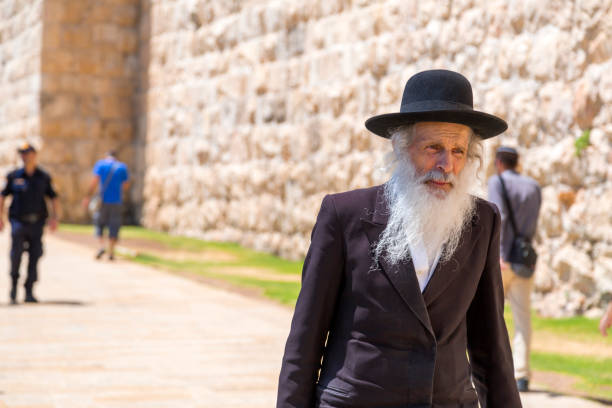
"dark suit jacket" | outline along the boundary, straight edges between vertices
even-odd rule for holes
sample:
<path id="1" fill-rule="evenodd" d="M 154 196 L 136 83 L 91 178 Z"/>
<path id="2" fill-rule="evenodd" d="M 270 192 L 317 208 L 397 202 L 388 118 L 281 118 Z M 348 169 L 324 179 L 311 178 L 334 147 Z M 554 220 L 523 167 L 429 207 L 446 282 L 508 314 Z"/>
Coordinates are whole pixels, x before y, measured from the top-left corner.
<path id="1" fill-rule="evenodd" d="M 312 235 L 311 244 L 304 265 L 301 291 L 297 301 L 280 373 L 277 407 L 420 407 L 476 407 L 479 398 L 483 408 L 521 407 L 520 401 L 513 375 L 513 366 L 507 331 L 503 318 L 503 293 L 499 264 L 499 235 L 500 219 L 495 206 L 477 198 L 476 214 L 464 232 L 460 245 L 450 261 L 439 264 L 422 295 L 411 260 L 399 266 L 391 266 L 383 258 L 378 266 L 372 264 L 372 247 L 385 227 L 389 212 L 383 196 L 383 185 L 329 196 L 324 198 Z"/>

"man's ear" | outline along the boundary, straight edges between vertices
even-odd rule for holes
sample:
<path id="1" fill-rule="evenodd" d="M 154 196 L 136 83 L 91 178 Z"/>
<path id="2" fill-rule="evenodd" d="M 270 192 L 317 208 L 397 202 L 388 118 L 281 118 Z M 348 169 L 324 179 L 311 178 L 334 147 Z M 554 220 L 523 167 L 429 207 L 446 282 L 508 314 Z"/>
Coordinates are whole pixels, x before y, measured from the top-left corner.
<path id="1" fill-rule="evenodd" d="M 501 163 L 499 159 L 499 158 L 496 157 L 494 160 L 494 166 L 497 172 L 500 172 L 502 169 Z"/>

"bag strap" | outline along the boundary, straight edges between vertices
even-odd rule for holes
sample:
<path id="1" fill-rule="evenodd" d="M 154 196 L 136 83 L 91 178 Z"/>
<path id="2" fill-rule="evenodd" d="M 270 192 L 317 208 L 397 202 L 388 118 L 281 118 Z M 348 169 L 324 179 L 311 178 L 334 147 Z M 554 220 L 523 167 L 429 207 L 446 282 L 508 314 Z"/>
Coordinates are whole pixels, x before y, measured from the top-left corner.
<path id="1" fill-rule="evenodd" d="M 519 236 L 518 229 L 517 229 L 512 208 L 507 191 L 504 181 L 500 173 L 498 175 L 502 188 L 502 195 L 504 199 L 508 212 L 511 225 L 515 236 Z"/>
<path id="2" fill-rule="evenodd" d="M 105 191 L 106 190 L 115 171 L 118 166 L 117 163 L 113 163 L 113 164 L 110 169 L 109 173 L 106 177 L 101 190 L 100 191 L 100 196 L 103 196 Z"/>

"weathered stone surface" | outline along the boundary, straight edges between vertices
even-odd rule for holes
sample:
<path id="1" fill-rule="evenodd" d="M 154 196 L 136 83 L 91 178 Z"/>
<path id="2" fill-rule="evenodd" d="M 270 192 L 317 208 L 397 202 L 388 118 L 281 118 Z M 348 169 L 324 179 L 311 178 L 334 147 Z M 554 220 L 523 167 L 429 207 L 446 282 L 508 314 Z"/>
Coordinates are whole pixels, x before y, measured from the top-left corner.
<path id="1" fill-rule="evenodd" d="M 41 88 L 41 73 L 40 59 L 43 43 L 42 33 L 43 0 L 37 0 L 26 2 L 14 0 L 0 0 L 0 149 L 2 153 L 0 159 L 0 172 L 2 176 L 18 163 L 18 157 L 16 151 L 17 146 L 25 140 L 29 140 L 34 143 L 40 143 L 40 129 L 39 116 L 41 111 L 39 100 Z"/>

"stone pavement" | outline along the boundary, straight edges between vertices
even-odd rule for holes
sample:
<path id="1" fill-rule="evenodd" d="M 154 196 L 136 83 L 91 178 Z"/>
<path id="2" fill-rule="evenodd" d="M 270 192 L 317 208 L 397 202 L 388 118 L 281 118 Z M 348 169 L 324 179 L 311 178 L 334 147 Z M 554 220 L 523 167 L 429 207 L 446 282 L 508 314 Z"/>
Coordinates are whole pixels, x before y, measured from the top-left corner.
<path id="1" fill-rule="evenodd" d="M 274 304 L 218 289 L 161 271 L 122 261 L 112 262 L 94 262 L 91 249 L 46 236 L 46 254 L 41 263 L 41 279 L 36 290 L 41 304 L 8 306 L 8 275 L 0 278 L 0 407 L 21 408 L 69 408 L 128 407 L 167 408 L 211 407 L 246 408 L 273 407 L 281 355 L 291 316 L 290 310 Z M 594 408 L 602 405 L 568 397 L 551 397 L 545 393 L 531 393 L 524 396 L 525 408 L 571 407 L 576 408 Z M 8 236 L 6 232 L 0 234 L 0 253 L 7 265 Z M 24 298 L 20 287 L 19 299 Z"/>

